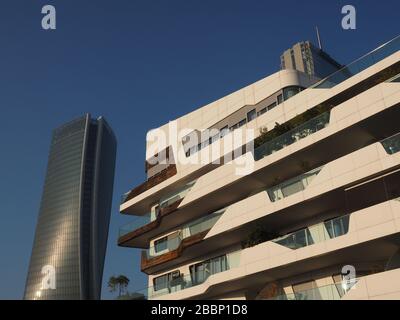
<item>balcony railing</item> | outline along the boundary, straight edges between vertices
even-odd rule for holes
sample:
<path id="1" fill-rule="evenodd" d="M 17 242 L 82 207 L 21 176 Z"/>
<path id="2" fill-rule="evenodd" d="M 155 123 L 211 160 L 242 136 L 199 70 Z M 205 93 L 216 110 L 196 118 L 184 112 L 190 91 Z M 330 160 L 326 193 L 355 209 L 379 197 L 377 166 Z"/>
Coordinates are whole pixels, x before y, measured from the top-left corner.
<path id="1" fill-rule="evenodd" d="M 329 240 L 338 237 L 347 233 L 349 225 L 349 215 L 345 215 L 340 217 L 336 218 L 302 229 L 279 238 L 271 241 L 275 243 L 279 244 L 291 249 L 297 249 L 321 242 Z"/>
<path id="2" fill-rule="evenodd" d="M 354 279 L 349 283 L 344 282 L 340 283 L 336 283 L 324 286 L 322 286 L 306 290 L 299 291 L 294 293 L 280 295 L 266 299 L 267 300 L 340 300 L 347 292 L 353 288 L 355 283 L 357 283 L 358 279 Z"/>
<path id="3" fill-rule="evenodd" d="M 267 192 L 270 199 L 273 202 L 277 201 L 296 193 L 305 190 L 311 182 L 318 174 L 322 169 L 322 167 L 319 167 L 310 171 L 288 180 L 281 183 L 277 185 L 267 189 Z"/>
<path id="4" fill-rule="evenodd" d="M 271 241 L 276 243 L 295 250 L 301 248 L 324 241 L 326 241 L 343 235 L 348 232 L 349 222 L 349 215 L 345 215 L 300 230 L 278 238 Z M 227 261 L 226 268 L 222 268 L 217 272 L 211 272 L 207 274 L 202 273 L 197 275 L 196 273 L 187 275 L 181 275 L 176 279 L 171 280 L 165 284 L 165 288 L 161 289 L 159 288 L 149 287 L 137 292 L 144 295 L 149 298 L 155 298 L 159 296 L 183 290 L 203 283 L 210 275 L 239 267 L 239 255 L 241 251 L 237 251 L 232 255 L 227 254 Z"/>
<path id="5" fill-rule="evenodd" d="M 392 154 L 396 153 L 400 151 L 400 133 L 398 133 L 381 141 L 381 143 L 385 150 L 388 154 Z"/>
<path id="6" fill-rule="evenodd" d="M 152 213 L 148 213 L 142 216 L 140 216 L 133 221 L 119 228 L 119 237 L 123 236 L 150 223 L 154 221 L 159 217 L 159 213 L 153 212 Z M 178 191 L 161 200 L 160 202 L 158 211 L 166 208 L 170 206 L 183 199 L 186 195 L 192 188 L 196 181 L 192 181 L 188 183 L 182 188 Z"/>
<path id="7" fill-rule="evenodd" d="M 156 219 L 152 219 L 152 215 L 150 213 L 146 214 L 146 215 L 138 217 L 134 220 L 131 222 L 126 224 L 119 228 L 119 237 L 121 237 L 129 233 L 146 225 L 155 220 Z"/>
<path id="8" fill-rule="evenodd" d="M 148 190 L 166 180 L 175 175 L 177 172 L 176 164 L 173 163 L 155 175 L 153 176 L 148 178 L 148 180 L 131 190 L 122 195 L 121 200 L 121 204 L 125 203 L 127 201 Z"/>
<path id="9" fill-rule="evenodd" d="M 255 147 L 254 153 L 254 157 L 256 161 L 260 160 L 264 157 L 269 155 L 306 137 L 328 126 L 330 117 L 330 112 L 326 112 L 318 116 L 309 120 L 303 124 L 287 132 L 282 135 L 264 143 L 256 148 Z"/>
<path id="10" fill-rule="evenodd" d="M 394 77 L 388 80 L 387 82 L 400 82 L 400 74 L 399 74 Z"/>
<path id="11" fill-rule="evenodd" d="M 184 226 L 181 231 L 174 235 L 168 238 L 168 240 L 164 241 L 160 244 L 154 245 L 144 251 L 146 254 L 147 259 L 150 259 L 178 249 L 181 244 L 183 240 L 194 236 L 203 232 L 211 229 L 222 215 L 224 211 L 220 210 L 196 220 L 193 222 Z"/>
<path id="12" fill-rule="evenodd" d="M 387 57 L 396 52 L 400 49 L 400 36 L 397 37 L 384 44 L 351 63 L 339 70 L 335 72 L 326 78 L 315 84 L 310 88 L 331 88 L 344 81 L 357 74 L 380 61 Z"/>
<path id="13" fill-rule="evenodd" d="M 168 294 L 176 292 L 202 284 L 211 276 L 237 267 L 239 264 L 238 256 L 235 254 L 228 254 L 222 258 L 212 262 L 201 271 L 196 271 L 192 270 L 189 274 L 184 275 L 179 273 L 175 276 L 170 275 L 166 281 L 159 281 L 157 285 L 148 287 L 134 292 L 139 296 L 143 296 L 148 299 L 156 298 Z"/>

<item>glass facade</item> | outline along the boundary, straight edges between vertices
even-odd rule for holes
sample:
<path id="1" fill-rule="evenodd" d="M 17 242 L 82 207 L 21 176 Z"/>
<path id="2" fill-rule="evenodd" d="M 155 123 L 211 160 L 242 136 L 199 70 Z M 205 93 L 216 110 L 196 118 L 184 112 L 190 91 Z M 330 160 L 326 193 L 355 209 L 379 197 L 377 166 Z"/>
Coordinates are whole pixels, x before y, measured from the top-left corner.
<path id="1" fill-rule="evenodd" d="M 91 120 L 90 114 L 68 123 L 55 130 L 52 138 L 45 181 L 24 295 L 25 299 L 43 300 L 54 299 L 99 299 L 111 207 L 116 148 L 116 140 L 111 130 L 103 119 Z"/>

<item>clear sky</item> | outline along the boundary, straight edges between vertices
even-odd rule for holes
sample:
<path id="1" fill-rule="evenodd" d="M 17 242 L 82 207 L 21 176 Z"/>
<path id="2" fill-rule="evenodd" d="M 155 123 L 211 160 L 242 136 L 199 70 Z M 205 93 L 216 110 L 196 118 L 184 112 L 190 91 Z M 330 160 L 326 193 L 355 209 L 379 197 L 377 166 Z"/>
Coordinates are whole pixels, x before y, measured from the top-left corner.
<path id="1" fill-rule="evenodd" d="M 144 181 L 145 136 L 148 131 L 270 74 L 278 70 L 280 54 L 296 42 L 309 39 L 315 42 L 315 25 L 319 26 L 325 51 L 342 63 L 349 62 L 399 34 L 399 20 L 400 4 L 399 0 L 363 1 L 336 1 L 170 0 L 45 0 L 0 0 L 0 11 L 0 172 L 0 299 L 20 299 L 23 293 L 41 196 L 52 129 L 88 111 L 94 116 L 104 115 L 114 130 L 118 140 L 118 147 L 113 206 L 103 284 L 103 298 L 112 298 L 106 287 L 107 279 L 114 274 L 126 274 L 131 280 L 131 289 L 146 287 L 145 276 L 139 272 L 139 250 L 116 247 L 119 226 L 133 219 L 118 213 L 120 195 Z M 45 32 L 41 27 L 41 7 L 46 4 L 55 5 L 57 12 L 57 30 Z M 357 10 L 357 30 L 343 30 L 341 26 L 341 7 L 346 4 L 353 4 Z"/>

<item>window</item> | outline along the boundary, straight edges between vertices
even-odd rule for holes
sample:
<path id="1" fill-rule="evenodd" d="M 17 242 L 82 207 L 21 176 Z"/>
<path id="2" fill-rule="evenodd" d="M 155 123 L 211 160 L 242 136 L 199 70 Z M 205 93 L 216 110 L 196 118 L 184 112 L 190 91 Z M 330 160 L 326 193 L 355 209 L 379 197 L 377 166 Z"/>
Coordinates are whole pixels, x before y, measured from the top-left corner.
<path id="1" fill-rule="evenodd" d="M 277 97 L 277 104 L 281 104 L 283 100 L 283 98 L 282 94 L 279 94 Z"/>
<path id="2" fill-rule="evenodd" d="M 165 289 L 169 289 L 169 291 L 171 291 L 171 287 L 178 286 L 182 284 L 182 277 L 179 271 L 180 270 L 176 270 L 158 277 L 154 278 L 153 281 L 154 291 L 157 291 Z"/>
<path id="3" fill-rule="evenodd" d="M 345 216 L 329 220 L 324 223 L 330 238 L 333 238 L 338 237 L 347 233 L 348 232 L 349 222 L 349 216 L 347 215 Z"/>
<path id="4" fill-rule="evenodd" d="M 293 70 L 294 69 L 296 69 L 296 65 L 294 51 L 295 50 L 291 49 L 290 52 L 292 63 Z"/>
<path id="5" fill-rule="evenodd" d="M 202 149 L 208 146 L 209 144 L 209 139 L 204 140 L 201 144 L 201 149 Z"/>
<path id="6" fill-rule="evenodd" d="M 228 126 L 226 126 L 222 128 L 220 132 L 222 138 L 223 137 L 229 132 Z"/>
<path id="7" fill-rule="evenodd" d="M 168 288 L 169 286 L 169 284 L 172 278 L 170 273 L 167 274 L 163 275 L 153 279 L 154 291 L 157 291 Z"/>
<path id="8" fill-rule="evenodd" d="M 257 114 L 256 115 L 256 110 L 254 109 L 250 111 L 247 114 L 247 121 L 249 122 L 256 118 Z"/>
<path id="9" fill-rule="evenodd" d="M 287 197 L 291 195 L 304 190 L 304 188 L 303 181 L 299 180 L 301 181 L 297 181 L 284 186 L 282 186 L 281 191 L 283 195 L 283 197 Z"/>
<path id="10" fill-rule="evenodd" d="M 284 100 L 286 100 L 292 97 L 301 91 L 301 88 L 297 86 L 292 86 L 290 87 L 284 88 L 283 91 Z"/>
<path id="11" fill-rule="evenodd" d="M 246 124 L 246 119 L 241 120 L 238 124 L 238 127 L 240 127 Z"/>
<path id="12" fill-rule="evenodd" d="M 267 111 L 267 109 L 265 106 L 264 108 L 257 112 L 257 116 L 259 116 L 263 114 Z"/>
<path id="13" fill-rule="evenodd" d="M 301 283 L 292 285 L 292 288 L 296 298 L 296 300 L 320 300 L 322 299 L 321 295 L 319 291 L 315 280 L 305 282 Z"/>
<path id="14" fill-rule="evenodd" d="M 278 103 L 274 102 L 268 106 L 267 109 L 268 111 L 272 109 L 278 105 L 276 104 Z"/>
<path id="15" fill-rule="evenodd" d="M 210 138 L 210 144 L 218 140 L 219 138 L 220 133 L 219 135 L 219 133 L 215 135 Z"/>
<path id="16" fill-rule="evenodd" d="M 169 237 L 164 237 L 160 239 L 155 241 L 154 244 L 154 248 L 156 253 L 159 252 L 166 250 L 167 250 L 168 238 Z"/>
<path id="17" fill-rule="evenodd" d="M 194 284 L 201 284 L 211 275 L 228 270 L 229 268 L 227 257 L 226 255 L 221 255 L 223 256 L 216 257 L 200 263 L 190 266 L 190 272 L 193 285 Z"/>

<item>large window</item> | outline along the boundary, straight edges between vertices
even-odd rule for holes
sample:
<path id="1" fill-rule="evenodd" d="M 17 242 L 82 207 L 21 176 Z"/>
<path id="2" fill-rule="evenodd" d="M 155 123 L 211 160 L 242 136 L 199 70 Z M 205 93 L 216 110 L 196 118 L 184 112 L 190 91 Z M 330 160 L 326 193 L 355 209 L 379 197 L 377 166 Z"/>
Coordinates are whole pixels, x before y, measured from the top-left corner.
<path id="1" fill-rule="evenodd" d="M 250 111 L 247 114 L 247 121 L 249 122 L 256 118 L 257 116 L 256 110 L 254 109 Z"/>
<path id="2" fill-rule="evenodd" d="M 153 279 L 154 291 L 159 291 L 164 289 L 168 289 L 169 291 L 173 291 L 173 287 L 176 287 L 182 285 L 182 276 L 178 270 L 171 272 L 155 278 Z"/>
<path id="3" fill-rule="evenodd" d="M 347 233 L 348 232 L 349 224 L 349 215 L 348 215 L 341 217 L 337 218 L 327 221 L 324 223 L 327 231 L 331 239 L 332 238 L 338 237 Z"/>
<path id="4" fill-rule="evenodd" d="M 292 287 L 296 300 L 321 300 L 321 296 L 319 291 L 315 280 L 310 280 L 312 281 L 309 281 L 292 285 Z"/>
<path id="5" fill-rule="evenodd" d="M 292 97 L 298 93 L 302 90 L 302 88 L 297 86 L 292 86 L 283 89 L 283 94 L 284 100 L 286 100 Z"/>
<path id="6" fill-rule="evenodd" d="M 168 288 L 169 286 L 169 284 L 172 279 L 172 275 L 173 274 L 169 273 L 153 279 L 154 289 L 154 291 L 157 291 Z"/>
<path id="7" fill-rule="evenodd" d="M 154 244 L 155 251 L 156 253 L 161 252 L 165 250 L 167 250 L 168 244 L 168 237 L 164 237 L 160 239 L 155 241 Z"/>
<path id="8" fill-rule="evenodd" d="M 320 171 L 322 167 L 313 170 L 300 176 L 294 178 L 282 183 L 267 190 L 271 201 L 274 202 L 291 195 L 304 190 L 310 184 L 313 179 Z"/>
<path id="9" fill-rule="evenodd" d="M 228 270 L 229 268 L 227 257 L 226 255 L 222 255 L 194 265 L 190 267 L 191 280 L 193 284 L 198 284 L 202 283 L 211 275 Z"/>

